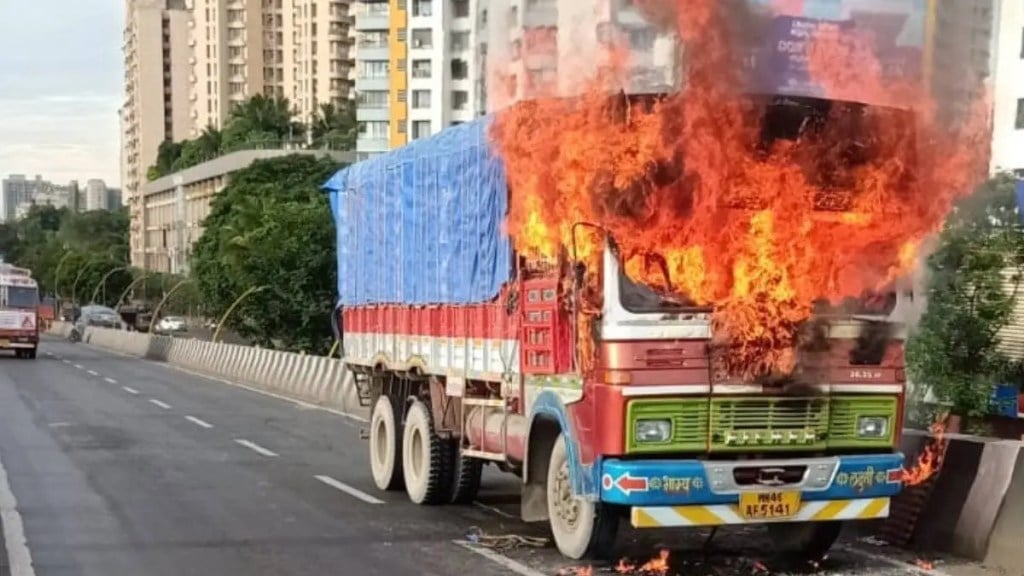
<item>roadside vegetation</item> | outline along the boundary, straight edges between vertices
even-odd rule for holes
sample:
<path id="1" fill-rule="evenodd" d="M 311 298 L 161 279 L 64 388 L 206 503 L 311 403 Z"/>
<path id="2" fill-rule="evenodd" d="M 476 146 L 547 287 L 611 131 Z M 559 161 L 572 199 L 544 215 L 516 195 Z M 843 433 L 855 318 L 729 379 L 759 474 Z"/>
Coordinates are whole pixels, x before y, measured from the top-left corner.
<path id="1" fill-rule="evenodd" d="M 257 95 L 233 108 L 222 131 L 209 126 L 196 138 L 180 142 L 167 141 L 161 144 L 155 164 L 149 167 L 146 177 L 151 181 L 175 172 L 186 169 L 224 154 L 240 150 L 265 148 L 272 149 L 288 148 L 297 149 L 351 150 L 355 148 L 356 128 L 355 110 L 352 104 L 322 104 L 309 126 L 295 120 L 297 114 L 287 99 Z"/>

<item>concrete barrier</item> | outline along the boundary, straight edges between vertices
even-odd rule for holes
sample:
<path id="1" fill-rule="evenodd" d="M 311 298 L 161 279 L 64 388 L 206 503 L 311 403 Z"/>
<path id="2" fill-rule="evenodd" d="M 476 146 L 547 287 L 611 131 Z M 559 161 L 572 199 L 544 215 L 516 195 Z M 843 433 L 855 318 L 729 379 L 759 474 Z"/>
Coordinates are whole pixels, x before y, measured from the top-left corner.
<path id="1" fill-rule="evenodd" d="M 81 342 L 90 345 L 172 365 L 237 382 L 295 399 L 328 407 L 355 416 L 368 417 L 367 409 L 361 406 L 353 376 L 338 359 L 237 345 L 127 331 L 88 327 Z M 66 338 L 71 326 L 67 322 L 54 322 L 49 329 L 50 334 Z"/>
<path id="2" fill-rule="evenodd" d="M 922 550 L 952 553 L 1012 572 L 1020 570 L 1020 551 L 1024 538 L 1024 442 L 951 434 L 943 465 L 914 528 L 911 545 Z M 927 443 L 927 434 L 909 430 L 905 435 L 902 448 L 909 461 L 913 461 Z"/>

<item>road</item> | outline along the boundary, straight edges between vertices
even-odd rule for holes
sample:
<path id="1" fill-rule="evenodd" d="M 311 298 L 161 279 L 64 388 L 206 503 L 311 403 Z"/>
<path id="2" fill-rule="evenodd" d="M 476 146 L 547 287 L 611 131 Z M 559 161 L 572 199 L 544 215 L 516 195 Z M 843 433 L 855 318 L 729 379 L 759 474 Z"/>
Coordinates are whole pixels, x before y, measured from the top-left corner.
<path id="1" fill-rule="evenodd" d="M 541 527 L 523 525 L 512 517 L 517 507 L 515 480 L 488 470 L 480 500 L 474 506 L 426 508 L 411 505 L 403 494 L 381 494 L 372 487 L 358 421 L 156 364 L 50 339 L 35 362 L 0 356 L 0 473 L 1 485 L 5 474 L 17 506 L 3 503 L 4 486 L 0 485 L 6 542 L 0 549 L 0 576 L 12 576 L 265 575 L 346 574 L 400 576 L 462 574 L 540 576 L 572 568 L 550 548 L 472 549 L 455 542 L 478 530 L 488 535 L 546 536 Z M 704 548 L 704 533 L 661 533 L 646 537 L 627 530 L 622 553 L 640 561 L 653 557 L 668 539 L 672 573 L 719 575 L 782 572 L 795 568 L 771 565 L 766 544 L 752 531 L 724 533 Z M 820 567 L 802 566 L 795 570 L 864 576 L 915 574 L 914 557 L 850 539 Z M 941 576 L 979 573 L 975 567 L 949 564 L 932 573 Z M 24 569 L 24 554 L 30 554 L 33 568 Z"/>

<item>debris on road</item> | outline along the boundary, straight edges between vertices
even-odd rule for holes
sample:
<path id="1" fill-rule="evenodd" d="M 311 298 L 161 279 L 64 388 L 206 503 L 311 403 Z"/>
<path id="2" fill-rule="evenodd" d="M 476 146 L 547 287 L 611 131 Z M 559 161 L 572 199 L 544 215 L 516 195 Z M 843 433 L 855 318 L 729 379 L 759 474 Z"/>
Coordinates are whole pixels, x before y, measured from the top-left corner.
<path id="1" fill-rule="evenodd" d="M 549 546 L 549 541 L 547 538 L 535 537 L 530 537 L 513 534 L 499 535 L 490 535 L 486 533 L 478 527 L 472 527 L 468 533 L 465 541 L 471 544 L 500 551 L 506 551 L 518 548 L 524 548 L 528 547 L 537 548 L 543 548 Z"/>

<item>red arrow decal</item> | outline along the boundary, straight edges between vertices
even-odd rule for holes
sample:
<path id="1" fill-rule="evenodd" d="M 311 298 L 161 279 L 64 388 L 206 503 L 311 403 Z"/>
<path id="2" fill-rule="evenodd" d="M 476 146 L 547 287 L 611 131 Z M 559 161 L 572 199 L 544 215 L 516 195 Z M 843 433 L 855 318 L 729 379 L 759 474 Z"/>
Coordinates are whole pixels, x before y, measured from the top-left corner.
<path id="1" fill-rule="evenodd" d="M 627 472 L 619 477 L 615 483 L 618 488 L 627 495 L 634 491 L 641 492 L 646 492 L 648 489 L 648 479 L 644 477 L 633 477 Z"/>

